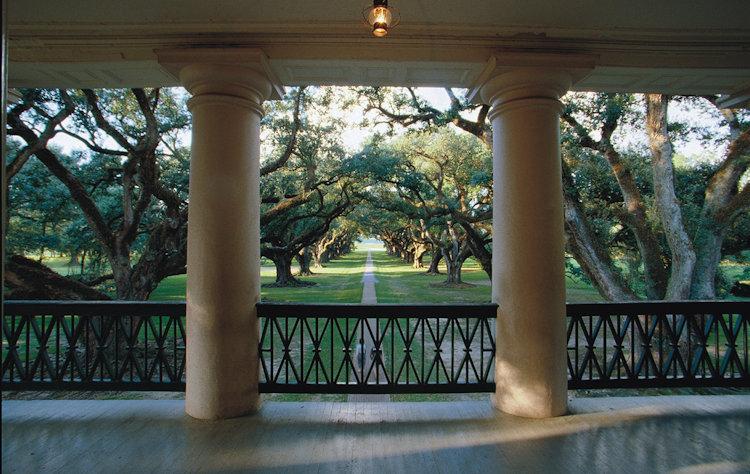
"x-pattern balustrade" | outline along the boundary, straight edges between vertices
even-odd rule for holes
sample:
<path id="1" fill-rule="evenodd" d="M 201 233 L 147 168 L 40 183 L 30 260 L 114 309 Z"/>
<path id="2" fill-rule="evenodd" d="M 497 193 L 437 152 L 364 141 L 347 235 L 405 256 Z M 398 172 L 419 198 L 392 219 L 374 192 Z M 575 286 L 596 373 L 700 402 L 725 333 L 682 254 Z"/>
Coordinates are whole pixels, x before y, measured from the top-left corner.
<path id="1" fill-rule="evenodd" d="M 494 392 L 495 319 L 498 313 L 497 305 L 380 305 L 280 304 L 262 303 L 257 306 L 260 326 L 260 391 L 267 392 L 334 393 Z M 2 390 L 185 390 L 185 303 L 8 301 L 4 302 Z M 750 301 L 683 302 L 568 304 L 568 368 L 570 389 L 670 387 L 750 387 L 748 344 L 750 328 Z M 357 356 L 357 345 L 361 339 L 368 347 L 360 365 Z"/>
<path id="2" fill-rule="evenodd" d="M 445 392 L 481 392 L 494 391 L 494 369 L 496 305 L 344 305 L 264 304 L 259 306 L 259 315 L 263 321 L 260 350 L 262 373 L 260 389 L 264 392 L 364 393 Z M 356 350 L 361 340 L 366 347 L 361 359 Z"/>
<path id="3" fill-rule="evenodd" d="M 114 302 L 29 302 L 5 302 L 3 322 L 3 389 L 33 390 L 140 390 L 181 391 L 185 389 L 185 329 L 184 324 L 185 304 Z"/>
<path id="4" fill-rule="evenodd" d="M 663 302 L 650 302 L 585 304 L 568 305 L 568 356 L 569 388 L 699 387 L 704 386 L 725 387 L 750 386 L 750 377 L 748 371 L 748 338 L 750 314 L 750 303 L 746 301 L 709 301 Z"/>

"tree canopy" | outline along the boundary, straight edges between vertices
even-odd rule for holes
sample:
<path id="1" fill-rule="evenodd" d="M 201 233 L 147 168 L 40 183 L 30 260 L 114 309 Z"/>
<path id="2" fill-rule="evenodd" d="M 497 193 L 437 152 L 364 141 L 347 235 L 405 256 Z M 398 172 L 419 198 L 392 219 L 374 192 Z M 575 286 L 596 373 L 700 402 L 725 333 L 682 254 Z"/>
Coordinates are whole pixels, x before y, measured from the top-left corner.
<path id="1" fill-rule="evenodd" d="M 14 156 L 7 156 L 5 189 L 7 193 L 19 180 L 14 178 L 34 155 L 66 189 L 70 200 L 75 203 L 79 212 L 97 245 L 96 251 L 105 257 L 110 274 L 102 275 L 94 281 L 112 279 L 116 297 L 120 299 L 145 299 L 164 276 L 184 272 L 187 210 L 186 181 L 177 175 L 187 175 L 188 153 L 168 144 L 176 142 L 174 136 L 189 127 L 189 118 L 181 97 L 170 90 L 151 89 L 113 90 L 96 91 L 86 89 L 77 91 L 58 90 L 54 91 L 22 90 L 22 101 L 8 111 L 8 137 L 18 137 L 22 142 Z M 48 145 L 55 134 L 65 134 L 83 144 L 90 152 L 67 156 Z M 19 289 L 35 286 L 34 281 L 26 281 Z"/>
<path id="2" fill-rule="evenodd" d="M 565 108 L 562 118 L 563 157 L 562 164 L 567 248 L 583 272 L 603 297 L 609 300 L 715 298 L 719 262 L 722 255 L 748 249 L 746 245 L 735 243 L 747 241 L 747 212 L 750 207 L 750 180 L 748 173 L 750 146 L 750 115 L 745 111 L 716 108 L 716 97 L 668 97 L 659 95 L 571 93 L 562 98 Z M 468 104 L 446 89 L 451 104 L 448 110 L 441 112 L 427 105 L 411 90 L 392 92 L 393 98 L 384 89 L 361 89 L 361 93 L 372 111 L 391 123 L 407 127 L 428 127 L 449 123 L 491 145 L 491 131 L 487 122 L 487 108 Z M 692 164 L 684 157 L 676 157 L 672 143 L 697 136 L 708 142 L 713 161 Z M 687 104 L 692 114 L 701 114 L 700 124 L 666 120 L 670 104 Z M 638 135 L 646 145 L 639 147 L 629 142 Z M 682 159 L 682 165 L 675 169 L 674 160 Z"/>
<path id="3" fill-rule="evenodd" d="M 439 110 L 413 89 L 305 87 L 290 89 L 284 99 L 266 103 L 262 125 L 261 200 L 261 253 L 277 267 L 276 285 L 301 285 L 291 272 L 295 258 L 303 275 L 350 249 L 358 236 L 378 236 L 390 251 L 419 269 L 426 254 L 432 256 L 427 272 L 436 273 L 441 260 L 446 266 L 446 284 L 460 286 L 462 262 L 472 256 L 491 277 L 492 253 L 492 130 L 487 118 L 489 106 L 469 104 L 462 91 L 445 90 L 447 107 Z M 41 266 L 46 251 L 63 253 L 80 269 L 76 286 L 61 290 L 61 297 L 104 298 L 109 283 L 112 298 L 144 300 L 165 276 L 185 272 L 185 259 L 190 149 L 185 140 L 190 124 L 183 91 L 168 89 L 96 90 L 28 90 L 22 90 L 22 100 L 9 108 L 5 190 L 9 205 L 5 212 L 7 250 L 19 256 L 8 259 L 6 286 L 16 295 L 54 295 L 52 288 L 65 286 Z M 660 95 L 568 93 L 563 99 L 562 157 L 566 241 L 571 270 L 586 279 L 608 300 L 714 298 L 721 289 L 720 259 L 750 250 L 750 115 L 747 111 L 719 109 L 715 97 L 669 97 Z M 357 150 L 346 144 L 344 138 L 351 131 L 369 136 Z M 57 135 L 78 143 L 77 149 L 65 150 L 54 144 Z M 676 150 L 684 144 L 704 144 L 703 151 L 679 154 Z M 37 263 L 20 256 L 37 256 Z"/>

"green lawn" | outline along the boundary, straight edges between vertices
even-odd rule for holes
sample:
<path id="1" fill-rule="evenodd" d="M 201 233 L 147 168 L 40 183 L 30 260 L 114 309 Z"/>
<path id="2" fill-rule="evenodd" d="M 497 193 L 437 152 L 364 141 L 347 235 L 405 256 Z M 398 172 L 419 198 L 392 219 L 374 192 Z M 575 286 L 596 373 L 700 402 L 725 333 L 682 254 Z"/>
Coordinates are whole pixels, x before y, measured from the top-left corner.
<path id="1" fill-rule="evenodd" d="M 156 290 L 154 290 L 150 296 L 150 300 L 155 301 L 184 301 L 186 293 L 186 274 L 168 277 L 161 281 Z"/>
<path id="2" fill-rule="evenodd" d="M 463 281 L 475 286 L 464 288 L 441 288 L 440 283 L 445 279 L 444 275 L 426 276 L 423 269 L 412 269 L 410 265 L 386 253 L 381 243 L 359 243 L 355 252 L 327 264 L 321 269 L 314 269 L 315 276 L 299 278 L 302 280 L 316 282 L 317 286 L 294 288 L 262 288 L 262 301 L 283 302 L 309 302 L 356 303 L 361 301 L 362 288 L 361 279 L 367 251 L 371 250 L 376 266 L 376 292 L 380 303 L 478 303 L 491 301 L 491 289 L 489 280 L 477 263 L 470 259 L 464 264 L 462 275 Z M 186 275 L 167 277 L 152 294 L 150 299 L 154 301 L 185 301 Z M 591 285 L 567 275 L 566 301 L 574 302 L 604 301 Z M 722 261 L 721 270 L 728 281 L 743 280 L 749 267 L 745 261 L 750 252 L 746 252 L 739 263 L 730 259 Z M 70 256 L 45 256 L 43 263 L 63 275 L 77 274 L 80 269 L 78 265 L 69 265 Z M 261 280 L 263 284 L 272 283 L 276 277 L 271 260 L 262 259 Z M 445 274 L 444 263 L 439 270 Z M 430 260 L 426 256 L 425 265 Z M 730 295 L 726 295 L 729 299 L 735 299 Z"/>
<path id="3" fill-rule="evenodd" d="M 296 277 L 302 281 L 316 283 L 316 286 L 288 288 L 277 288 L 261 287 L 262 301 L 275 302 L 286 302 L 309 303 L 323 302 L 328 303 L 357 303 L 361 301 L 363 286 L 361 282 L 366 258 L 366 251 L 356 251 L 325 264 L 323 268 L 312 268 L 314 275 L 309 277 Z M 261 272 L 261 283 L 264 285 L 275 282 L 275 270 L 273 266 L 263 266 Z"/>
<path id="4" fill-rule="evenodd" d="M 360 251 L 349 254 L 326 264 L 321 268 L 313 269 L 314 276 L 297 278 L 303 281 L 314 282 L 318 285 L 307 287 L 283 288 L 275 288 L 263 287 L 261 293 L 263 301 L 274 302 L 286 302 L 309 303 L 319 302 L 334 303 L 357 303 L 361 301 L 363 287 L 361 282 L 366 256 L 366 251 Z M 185 300 L 186 275 L 180 275 L 165 278 L 149 298 L 153 301 Z M 275 270 L 270 261 L 263 260 L 261 271 L 261 285 L 272 284 L 275 280 Z"/>
<path id="5" fill-rule="evenodd" d="M 445 265 L 441 264 L 440 271 L 443 275 L 425 275 L 425 269 L 414 269 L 408 264 L 402 262 L 397 258 L 384 252 L 372 252 L 372 256 L 375 266 L 376 286 L 376 293 L 379 303 L 487 303 L 491 301 L 491 290 L 490 281 L 486 274 L 474 260 L 470 259 L 465 262 L 462 272 L 462 280 L 469 285 L 460 288 L 441 286 L 445 279 Z"/>
<path id="6" fill-rule="evenodd" d="M 66 256 L 60 256 L 62 257 L 54 256 L 45 256 L 42 263 L 48 267 L 61 275 L 68 276 L 80 273 L 80 265 L 70 265 L 70 257 Z M 38 256 L 28 256 L 37 260 L 38 260 Z"/>
<path id="7" fill-rule="evenodd" d="M 361 280 L 363 274 L 367 251 L 371 250 L 376 269 L 376 293 L 380 303 L 439 303 L 443 302 L 472 303 L 490 302 L 491 298 L 491 288 L 487 276 L 473 260 L 469 260 L 464 264 L 463 275 L 464 281 L 475 286 L 464 288 L 446 288 L 439 285 L 445 279 L 445 275 L 431 276 L 424 276 L 424 269 L 412 269 L 409 264 L 405 264 L 395 257 L 387 254 L 380 244 L 360 244 L 356 251 L 328 263 L 322 269 L 313 269 L 314 275 L 310 277 L 298 277 L 299 280 L 318 283 L 310 287 L 276 288 L 263 287 L 261 291 L 263 301 L 274 302 L 292 302 L 307 303 L 316 302 L 339 303 L 357 303 L 361 301 L 363 287 Z M 152 294 L 150 300 L 157 301 L 184 300 L 186 275 L 167 277 Z M 267 260 L 261 270 L 261 281 L 264 285 L 275 281 L 275 271 Z M 440 272 L 446 272 L 443 265 Z"/>
<path id="8" fill-rule="evenodd" d="M 463 288 L 448 288 L 440 285 L 445 279 L 445 265 L 441 264 L 440 270 L 443 275 L 431 276 L 424 275 L 424 269 L 413 269 L 410 265 L 385 252 L 382 244 L 360 243 L 355 252 L 328 263 L 321 269 L 313 269 L 315 275 L 298 279 L 318 283 L 311 287 L 287 288 L 262 288 L 262 301 L 277 302 L 299 302 L 356 303 L 361 301 L 362 291 L 361 279 L 368 249 L 370 250 L 376 267 L 376 292 L 379 303 L 481 303 L 491 301 L 491 288 L 489 279 L 474 260 L 468 259 L 464 265 L 462 274 L 463 282 L 470 284 Z M 180 301 L 185 299 L 185 274 L 166 278 L 151 295 L 151 300 L 164 301 Z M 571 302 L 604 301 L 591 285 L 571 276 L 566 276 L 566 301 Z M 721 268 L 729 278 L 737 279 L 746 268 L 746 264 L 724 261 Z M 263 284 L 273 283 L 275 277 L 275 271 L 270 261 L 264 259 L 262 263 L 261 280 Z M 54 265 L 58 271 L 66 267 L 68 259 L 62 258 L 44 260 Z"/>
<path id="9" fill-rule="evenodd" d="M 425 269 L 414 269 L 408 264 L 385 252 L 381 244 L 359 244 L 355 252 L 328 263 L 321 269 L 313 269 L 315 276 L 298 278 L 301 280 L 315 282 L 316 286 L 293 288 L 273 288 L 263 287 L 261 292 L 263 301 L 276 302 L 299 302 L 356 303 L 361 301 L 362 291 L 361 279 L 368 249 L 370 250 L 376 269 L 376 292 L 379 303 L 482 303 L 491 301 L 491 290 L 490 281 L 486 274 L 474 260 L 468 259 L 463 266 L 462 280 L 470 285 L 462 288 L 451 288 L 440 285 L 445 279 L 445 264 L 440 265 L 441 275 L 429 276 L 424 274 Z M 185 299 L 185 274 L 166 278 L 152 294 L 150 299 L 156 301 L 180 301 Z M 571 302 L 602 301 L 601 297 L 592 286 L 571 277 L 567 277 L 567 300 Z M 262 284 L 272 283 L 275 279 L 275 271 L 270 261 L 263 259 L 261 277 Z"/>
<path id="10" fill-rule="evenodd" d="M 581 281 L 574 277 L 566 276 L 566 302 L 593 302 L 604 301 L 600 294 L 589 284 Z"/>

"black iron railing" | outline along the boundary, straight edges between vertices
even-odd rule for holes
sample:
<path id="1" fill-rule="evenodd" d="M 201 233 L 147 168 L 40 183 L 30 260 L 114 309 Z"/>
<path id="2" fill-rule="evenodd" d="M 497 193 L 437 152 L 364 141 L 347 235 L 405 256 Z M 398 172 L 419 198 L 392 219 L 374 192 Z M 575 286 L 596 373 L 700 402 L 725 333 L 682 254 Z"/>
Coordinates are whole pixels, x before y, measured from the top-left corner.
<path id="1" fill-rule="evenodd" d="M 464 392 L 493 391 L 496 305 L 320 305 L 259 303 L 260 328 L 261 392 L 355 393 Z M 5 301 L 3 327 L 2 390 L 152 390 L 179 391 L 185 388 L 185 303 Z M 686 302 L 568 304 L 568 358 L 569 388 L 724 387 L 750 387 L 748 340 L 750 329 L 750 301 Z M 361 359 L 356 356 L 360 338 L 368 347 Z"/>
<path id="2" fill-rule="evenodd" d="M 750 387 L 750 375 L 748 361 L 748 338 L 750 330 L 750 301 L 701 301 L 667 302 L 654 302 L 571 304 L 567 306 L 568 322 L 568 365 L 570 389 L 603 388 L 700 387 Z"/>
<path id="3" fill-rule="evenodd" d="M 185 391 L 185 303 L 115 302 L 82 302 L 6 301 L 4 305 L 2 383 L 2 390 L 108 390 Z"/>
<path id="4" fill-rule="evenodd" d="M 449 393 L 494 391 L 494 369 L 496 305 L 363 305 L 259 304 L 258 314 L 262 321 L 260 353 L 262 371 L 260 387 L 261 392 L 340 393 Z M 364 351 L 357 348 L 359 344 L 366 346 Z"/>

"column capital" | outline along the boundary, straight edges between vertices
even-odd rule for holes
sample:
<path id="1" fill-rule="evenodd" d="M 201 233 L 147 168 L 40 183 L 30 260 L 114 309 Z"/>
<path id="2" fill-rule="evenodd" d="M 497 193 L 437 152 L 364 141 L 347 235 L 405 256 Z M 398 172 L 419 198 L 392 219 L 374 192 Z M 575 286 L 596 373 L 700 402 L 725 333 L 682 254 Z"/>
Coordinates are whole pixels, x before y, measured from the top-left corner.
<path id="1" fill-rule="evenodd" d="M 169 73 L 178 78 L 183 85 L 192 95 L 213 94 L 233 96 L 255 101 L 259 103 L 268 99 L 280 99 L 284 94 L 284 88 L 271 68 L 267 56 L 258 48 L 182 48 L 174 49 L 156 50 L 159 62 Z"/>
<path id="2" fill-rule="evenodd" d="M 493 54 L 470 90 L 469 99 L 476 103 L 484 103 L 494 106 L 517 99 L 534 97 L 558 99 L 573 85 L 585 77 L 593 70 L 597 56 L 576 54 L 532 53 L 523 53 L 512 52 Z"/>

